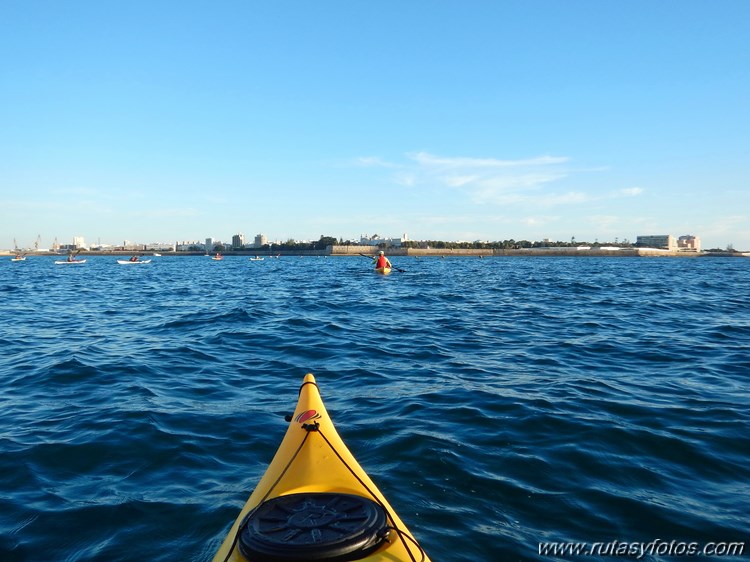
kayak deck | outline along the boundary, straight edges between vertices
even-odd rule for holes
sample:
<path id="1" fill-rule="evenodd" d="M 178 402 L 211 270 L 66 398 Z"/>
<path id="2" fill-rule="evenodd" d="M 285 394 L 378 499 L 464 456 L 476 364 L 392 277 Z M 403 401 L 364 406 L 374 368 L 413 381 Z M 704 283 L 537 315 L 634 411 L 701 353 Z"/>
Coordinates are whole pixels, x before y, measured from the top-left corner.
<path id="1" fill-rule="evenodd" d="M 350 452 L 338 434 L 325 408 L 313 375 L 307 374 L 300 389 L 298 402 L 285 435 L 272 461 L 234 523 L 214 558 L 214 562 L 236 562 L 262 560 L 282 561 L 327 560 L 344 560 L 429 562 L 429 559 L 384 497 Z"/>
<path id="2" fill-rule="evenodd" d="M 387 275 L 391 273 L 392 268 L 390 267 L 384 267 L 380 268 L 375 268 L 375 272 L 379 274 Z"/>

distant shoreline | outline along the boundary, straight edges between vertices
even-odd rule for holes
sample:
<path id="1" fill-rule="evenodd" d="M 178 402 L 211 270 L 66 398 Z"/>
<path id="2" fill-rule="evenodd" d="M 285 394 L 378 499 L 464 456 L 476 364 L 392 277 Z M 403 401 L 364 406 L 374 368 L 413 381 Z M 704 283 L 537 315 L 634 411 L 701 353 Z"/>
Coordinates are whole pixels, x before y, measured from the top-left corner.
<path id="1" fill-rule="evenodd" d="M 475 257 L 480 258 L 503 257 L 552 257 L 556 256 L 577 257 L 666 257 L 689 258 L 712 257 L 750 257 L 750 252 L 708 252 L 674 251 L 650 248 L 603 249 L 594 247 L 586 249 L 580 249 L 573 247 L 554 247 L 548 248 L 493 249 L 435 249 L 391 248 L 386 251 L 387 256 L 400 257 L 437 257 L 441 258 L 456 257 Z M 375 255 L 379 250 L 375 248 L 352 246 L 330 246 L 323 250 L 275 250 L 270 252 L 266 250 L 231 250 L 220 253 L 225 256 L 286 256 L 290 257 L 303 256 L 328 256 L 337 257 L 342 256 Z M 202 256 L 206 252 L 132 251 L 81 251 L 78 256 L 110 256 L 117 257 L 137 255 L 144 256 L 153 256 L 156 252 L 165 257 Z M 27 256 L 42 257 L 58 257 L 67 255 L 67 252 L 34 251 L 21 253 Z M 19 252 L 7 250 L 0 250 L 0 256 L 13 256 Z"/>

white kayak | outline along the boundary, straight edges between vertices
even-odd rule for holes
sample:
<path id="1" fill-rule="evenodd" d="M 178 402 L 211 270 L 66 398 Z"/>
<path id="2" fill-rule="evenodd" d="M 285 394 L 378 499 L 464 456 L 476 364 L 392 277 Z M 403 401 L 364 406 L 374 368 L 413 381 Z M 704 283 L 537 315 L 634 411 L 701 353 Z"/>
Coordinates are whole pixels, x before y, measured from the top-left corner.
<path id="1" fill-rule="evenodd" d="M 147 264 L 152 263 L 150 259 L 146 260 L 140 260 L 136 261 L 126 260 L 117 260 L 117 263 L 121 265 L 132 265 L 143 264 Z"/>
<path id="2" fill-rule="evenodd" d="M 85 264 L 87 260 L 85 259 L 81 259 L 83 260 L 77 260 L 69 261 L 65 260 L 61 261 L 56 260 L 54 264 L 61 265 L 76 265 Z"/>

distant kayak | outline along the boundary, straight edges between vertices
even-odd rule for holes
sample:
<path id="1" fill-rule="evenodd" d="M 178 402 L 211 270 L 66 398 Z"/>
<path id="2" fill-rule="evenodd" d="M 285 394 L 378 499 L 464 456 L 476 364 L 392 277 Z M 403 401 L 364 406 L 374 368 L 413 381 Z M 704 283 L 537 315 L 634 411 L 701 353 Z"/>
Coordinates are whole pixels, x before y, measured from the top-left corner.
<path id="1" fill-rule="evenodd" d="M 285 435 L 272 461 L 233 525 L 214 558 L 214 562 L 281 561 L 293 562 L 324 561 L 429 562 L 429 558 L 343 442 L 326 411 L 313 374 L 307 374 L 300 389 L 297 405 Z"/>
<path id="2" fill-rule="evenodd" d="M 77 260 L 69 261 L 65 260 L 61 261 L 56 260 L 54 263 L 58 265 L 76 265 L 85 264 L 87 260 L 85 259 L 81 259 L 83 260 Z"/>
<path id="3" fill-rule="evenodd" d="M 256 257 L 252 258 L 249 258 L 250 261 L 262 261 L 265 259 L 262 257 Z"/>
<path id="4" fill-rule="evenodd" d="M 11 261 L 17 262 L 18 261 L 25 261 L 26 259 L 26 257 L 15 257 L 11 258 Z"/>
<path id="5" fill-rule="evenodd" d="M 143 264 L 147 264 L 152 263 L 150 259 L 146 260 L 140 260 L 136 261 L 126 260 L 117 260 L 117 263 L 121 265 L 128 265 Z"/>
<path id="6" fill-rule="evenodd" d="M 391 267 L 384 267 L 380 268 L 376 268 L 374 269 L 375 273 L 381 274 L 383 275 L 387 275 L 391 273 L 392 269 Z"/>

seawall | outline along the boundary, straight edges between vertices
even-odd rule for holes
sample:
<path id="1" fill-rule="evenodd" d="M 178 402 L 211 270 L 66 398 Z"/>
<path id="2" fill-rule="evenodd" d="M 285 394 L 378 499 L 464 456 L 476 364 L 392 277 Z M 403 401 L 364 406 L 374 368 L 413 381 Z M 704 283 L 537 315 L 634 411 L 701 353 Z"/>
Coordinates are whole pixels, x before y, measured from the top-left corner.
<path id="1" fill-rule="evenodd" d="M 419 257 L 423 256 L 452 257 L 460 257 L 533 256 L 537 257 L 550 256 L 599 257 L 671 257 L 692 258 L 710 255 L 702 253 L 682 251 L 671 251 L 658 249 L 642 248 L 611 249 L 594 247 L 587 249 L 582 249 L 566 247 L 551 247 L 548 248 L 492 249 L 446 249 L 432 248 L 428 249 L 416 248 L 391 248 L 385 253 L 389 256 L 410 256 Z M 356 255 L 361 254 L 372 255 L 378 252 L 378 248 L 355 246 L 331 246 L 331 255 Z"/>

